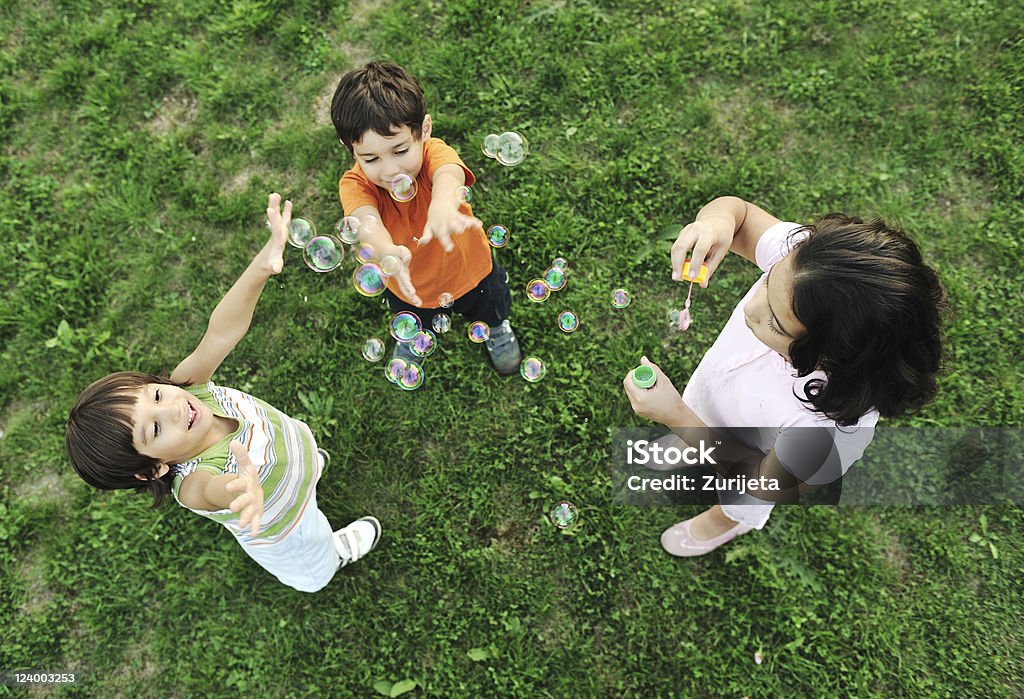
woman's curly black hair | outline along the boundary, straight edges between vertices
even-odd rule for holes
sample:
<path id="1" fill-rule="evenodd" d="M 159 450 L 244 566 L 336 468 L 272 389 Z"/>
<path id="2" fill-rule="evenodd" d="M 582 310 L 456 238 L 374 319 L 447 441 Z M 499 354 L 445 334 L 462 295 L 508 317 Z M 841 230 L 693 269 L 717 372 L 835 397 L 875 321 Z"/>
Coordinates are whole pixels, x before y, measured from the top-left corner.
<path id="1" fill-rule="evenodd" d="M 797 230 L 794 235 L 805 231 L 810 234 L 793 249 L 793 312 L 808 331 L 789 345 L 790 360 L 801 378 L 820 368 L 828 380 L 812 379 L 805 384 L 803 401 L 842 426 L 853 425 L 873 407 L 885 418 L 915 412 L 934 398 L 943 357 L 941 327 L 948 312 L 947 298 L 935 271 L 923 261 L 919 247 L 903 232 L 878 219 L 867 222 L 841 214 L 829 214 L 813 225 Z"/>

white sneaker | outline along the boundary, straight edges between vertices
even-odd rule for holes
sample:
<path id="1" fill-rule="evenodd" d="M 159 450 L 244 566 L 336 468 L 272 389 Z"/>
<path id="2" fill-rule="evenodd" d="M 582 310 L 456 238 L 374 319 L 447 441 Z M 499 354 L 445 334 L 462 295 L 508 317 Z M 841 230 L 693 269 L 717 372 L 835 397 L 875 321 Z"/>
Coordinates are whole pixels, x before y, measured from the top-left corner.
<path id="1" fill-rule="evenodd" d="M 371 516 L 365 516 L 334 532 L 334 544 L 340 558 L 341 562 L 339 567 L 343 567 L 360 559 L 375 548 L 381 536 L 381 526 L 378 520 Z"/>

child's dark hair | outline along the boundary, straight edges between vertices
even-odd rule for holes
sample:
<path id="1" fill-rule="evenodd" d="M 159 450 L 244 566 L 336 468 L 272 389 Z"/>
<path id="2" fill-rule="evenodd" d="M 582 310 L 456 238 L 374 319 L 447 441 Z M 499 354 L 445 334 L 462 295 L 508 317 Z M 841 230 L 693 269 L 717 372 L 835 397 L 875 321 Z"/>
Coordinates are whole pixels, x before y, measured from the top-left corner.
<path id="1" fill-rule="evenodd" d="M 141 372 L 117 372 L 94 382 L 81 393 L 70 413 L 66 426 L 65 445 L 71 466 L 89 485 L 106 490 L 131 488 L 139 492 L 149 491 L 154 497 L 154 507 L 159 505 L 170 491 L 174 476 L 172 471 L 158 479 L 150 477 L 158 470 L 159 460 L 139 454 L 133 445 L 134 425 L 130 414 L 138 399 L 140 389 L 150 383 L 177 385 L 165 378 Z M 143 475 L 147 480 L 138 480 L 135 475 Z"/>
<path id="2" fill-rule="evenodd" d="M 886 418 L 914 412 L 932 400 L 936 393 L 936 376 L 942 365 L 941 324 L 949 306 L 936 272 L 924 262 L 919 248 L 905 233 L 878 220 L 867 222 L 841 214 L 828 214 L 815 225 L 802 228 L 811 234 L 793 250 L 793 312 L 808 331 L 789 345 L 789 358 L 801 377 L 821 368 L 829 378 L 807 381 L 804 401 L 840 425 L 852 425 L 873 408 Z"/>
<path id="3" fill-rule="evenodd" d="M 353 143 L 360 141 L 365 133 L 371 130 L 383 136 L 393 135 L 397 127 L 409 126 L 414 137 L 419 140 L 422 132 L 422 124 L 426 113 L 424 95 L 417 81 L 396 63 L 372 62 L 352 71 L 342 77 L 333 96 L 331 107 L 331 117 L 339 139 L 352 152 Z"/>

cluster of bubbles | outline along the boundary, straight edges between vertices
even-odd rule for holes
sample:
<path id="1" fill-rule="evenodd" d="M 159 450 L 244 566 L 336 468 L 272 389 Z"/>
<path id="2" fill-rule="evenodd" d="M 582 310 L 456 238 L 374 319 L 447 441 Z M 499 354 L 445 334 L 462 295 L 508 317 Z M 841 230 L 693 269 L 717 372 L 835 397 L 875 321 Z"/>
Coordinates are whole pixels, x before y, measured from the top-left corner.
<path id="1" fill-rule="evenodd" d="M 561 501 L 549 513 L 549 518 L 553 525 L 559 529 L 569 529 L 579 522 L 579 512 L 577 507 L 572 503 L 568 501 Z"/>
<path id="2" fill-rule="evenodd" d="M 558 257 L 553 260 L 550 267 L 546 269 L 542 277 L 531 280 L 527 285 L 527 297 L 534 302 L 543 302 L 550 296 L 550 292 L 563 290 L 567 284 L 568 264 L 564 258 Z"/>
<path id="3" fill-rule="evenodd" d="M 496 160 L 504 166 L 515 166 L 522 162 L 529 153 L 529 146 L 527 140 L 520 133 L 510 131 L 499 134 L 488 134 L 483 141 L 482 151 L 485 156 Z"/>
<path id="4" fill-rule="evenodd" d="M 329 272 L 339 267 L 344 259 L 345 253 L 342 241 L 333 235 L 325 234 L 318 234 L 315 224 L 310 220 L 303 218 L 293 218 L 289 223 L 288 240 L 289 244 L 303 251 L 303 261 L 312 270 L 319 273 Z"/>
<path id="5" fill-rule="evenodd" d="M 388 381 L 395 384 L 404 390 L 414 390 L 423 384 L 425 377 L 423 370 L 420 364 L 411 361 L 407 361 L 399 357 L 393 357 L 385 366 L 385 373 Z"/>

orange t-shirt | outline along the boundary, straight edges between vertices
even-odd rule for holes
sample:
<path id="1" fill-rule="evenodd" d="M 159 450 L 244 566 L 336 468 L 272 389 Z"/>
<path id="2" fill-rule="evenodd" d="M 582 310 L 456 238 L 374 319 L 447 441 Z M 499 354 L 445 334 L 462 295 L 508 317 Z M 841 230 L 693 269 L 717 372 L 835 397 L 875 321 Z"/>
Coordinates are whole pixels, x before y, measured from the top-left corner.
<path id="1" fill-rule="evenodd" d="M 492 269 L 490 248 L 483 230 L 475 229 L 452 236 L 453 252 L 446 253 L 436 238 L 421 248 L 411 239 L 422 237 L 431 200 L 433 175 L 438 168 L 449 163 L 456 163 L 464 170 L 466 186 L 474 184 L 475 177 L 462 161 L 455 150 L 437 138 L 430 138 L 423 144 L 424 152 L 422 168 L 416 180 L 417 194 L 410 202 L 394 201 L 388 191 L 374 184 L 366 177 L 358 163 L 344 174 L 339 183 L 339 193 L 345 216 L 364 205 L 376 207 L 394 243 L 408 247 L 412 254 L 410 265 L 411 280 L 426 309 L 439 307 L 438 298 L 444 292 L 452 294 L 456 299 L 475 288 Z M 410 303 L 399 289 L 396 281 L 388 279 L 388 288 L 400 298 Z M 459 206 L 462 213 L 472 216 L 472 207 L 464 203 Z"/>

